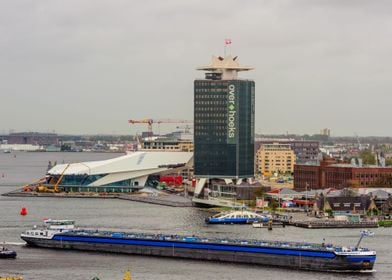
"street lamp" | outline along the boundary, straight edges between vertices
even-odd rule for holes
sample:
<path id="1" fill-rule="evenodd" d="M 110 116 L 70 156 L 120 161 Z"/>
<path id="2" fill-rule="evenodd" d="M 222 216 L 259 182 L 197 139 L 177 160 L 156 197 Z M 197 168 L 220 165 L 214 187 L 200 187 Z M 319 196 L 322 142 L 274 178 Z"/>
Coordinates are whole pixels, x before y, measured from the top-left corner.
<path id="1" fill-rule="evenodd" d="M 305 186 L 306 190 L 306 194 L 305 192 L 306 198 L 306 212 L 308 216 L 308 182 L 306 182 Z"/>

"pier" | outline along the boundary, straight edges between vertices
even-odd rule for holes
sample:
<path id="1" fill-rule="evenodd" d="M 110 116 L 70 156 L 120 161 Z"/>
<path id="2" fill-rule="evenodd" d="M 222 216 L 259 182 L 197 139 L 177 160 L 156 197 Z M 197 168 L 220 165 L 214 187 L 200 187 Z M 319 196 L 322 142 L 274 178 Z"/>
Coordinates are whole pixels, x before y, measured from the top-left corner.
<path id="1" fill-rule="evenodd" d="M 318 229 L 327 228 L 377 228 L 379 224 L 375 221 L 365 221 L 355 222 L 341 221 L 337 221 L 331 220 L 333 221 L 297 221 L 289 223 L 289 224 L 297 227 L 306 228 Z"/>

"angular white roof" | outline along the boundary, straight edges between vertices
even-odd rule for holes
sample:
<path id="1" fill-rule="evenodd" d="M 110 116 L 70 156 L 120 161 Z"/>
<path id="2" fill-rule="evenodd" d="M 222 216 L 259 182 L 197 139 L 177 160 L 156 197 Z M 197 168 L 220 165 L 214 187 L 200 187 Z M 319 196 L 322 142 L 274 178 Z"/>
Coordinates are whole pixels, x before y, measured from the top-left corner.
<path id="1" fill-rule="evenodd" d="M 172 166 L 184 164 L 189 164 L 193 156 L 193 152 L 135 152 L 126 155 L 111 159 L 99 161 L 82 162 L 76 163 L 71 163 L 67 169 L 68 164 L 58 164 L 48 171 L 48 174 L 53 175 L 64 173 L 66 175 L 79 175 L 86 174 L 90 175 L 118 173 L 123 172 L 148 170 L 165 169 L 173 168 Z"/>

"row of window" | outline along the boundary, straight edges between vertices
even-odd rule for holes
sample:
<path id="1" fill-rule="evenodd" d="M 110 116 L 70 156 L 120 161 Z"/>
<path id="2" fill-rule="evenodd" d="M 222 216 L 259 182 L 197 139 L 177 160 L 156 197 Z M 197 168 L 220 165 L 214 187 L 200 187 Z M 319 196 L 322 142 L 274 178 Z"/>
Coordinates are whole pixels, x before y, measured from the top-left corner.
<path id="1" fill-rule="evenodd" d="M 343 205 L 343 207 L 351 207 L 351 203 L 333 203 L 333 206 L 336 207 L 341 207 L 339 206 Z M 354 203 L 354 207 L 361 207 L 361 203 Z"/>
<path id="2" fill-rule="evenodd" d="M 194 116 L 195 120 L 194 122 L 200 121 L 201 120 L 197 118 L 208 118 L 208 122 L 213 123 L 221 123 L 223 117 L 226 121 L 227 115 L 223 113 L 195 113 Z M 221 120 L 217 119 L 213 119 L 216 118 L 221 118 Z M 216 122 L 217 121 L 219 122 Z"/>
<path id="3" fill-rule="evenodd" d="M 388 176 L 392 176 L 392 174 L 378 173 L 369 173 L 363 174 L 363 173 L 361 174 L 355 174 L 355 177 L 358 178 L 380 178 Z"/>
<path id="4" fill-rule="evenodd" d="M 283 154 L 288 155 L 292 154 L 293 152 L 292 150 L 282 149 L 281 150 L 277 149 L 265 151 L 264 149 L 260 149 L 259 151 L 260 153 L 264 151 L 265 155 L 276 154 L 277 154 L 276 152 L 278 152 L 278 154 Z M 283 153 L 284 150 L 286 150 L 288 151 Z M 271 152 L 274 151 L 275 151 L 275 152 Z"/>
<path id="5" fill-rule="evenodd" d="M 212 127 L 209 125 L 195 125 L 195 131 L 204 130 L 215 131 L 219 130 L 226 131 L 227 129 L 227 127 L 225 126 L 216 126 Z"/>
<path id="6" fill-rule="evenodd" d="M 181 147 L 177 146 L 170 146 L 167 145 L 163 146 L 145 146 L 142 148 L 147 149 L 178 149 Z"/>
<path id="7" fill-rule="evenodd" d="M 200 130 L 197 134 L 200 136 L 203 136 L 201 135 L 206 136 L 208 135 L 213 136 L 222 136 L 226 137 L 227 135 L 227 133 L 226 132 L 218 131 L 213 131 L 212 133 Z"/>
<path id="8" fill-rule="evenodd" d="M 213 136 L 214 138 L 214 142 L 221 142 L 215 137 L 218 135 L 213 135 L 208 131 L 198 131 L 197 134 L 195 133 L 196 136 L 204 136 L 203 138 L 203 141 L 210 141 L 212 140 L 207 137 L 204 137 L 207 136 Z M 219 133 L 219 136 L 224 136 L 226 140 L 226 134 L 224 133 Z"/>
<path id="9" fill-rule="evenodd" d="M 277 159 L 277 160 L 284 159 L 289 159 L 294 158 L 290 155 L 283 156 L 278 155 L 280 156 L 273 156 L 271 157 L 272 160 Z M 264 156 L 265 160 L 269 160 L 270 158 L 269 156 L 265 156 L 265 158 Z M 263 158 L 262 156 L 259 158 Z"/>
<path id="10" fill-rule="evenodd" d="M 204 119 L 200 120 L 195 120 L 195 130 L 198 124 L 205 125 L 217 124 L 226 125 L 226 119 L 219 119 L 213 120 L 207 119 Z"/>
<path id="11" fill-rule="evenodd" d="M 195 83 L 195 87 L 200 87 L 204 86 L 206 87 L 215 86 L 217 85 L 226 87 L 228 86 L 228 82 L 219 82 L 219 83 L 211 81 L 196 81 Z"/>
<path id="12" fill-rule="evenodd" d="M 194 104 L 199 105 L 227 105 L 227 101 L 225 100 L 213 100 L 211 101 L 209 100 L 205 101 L 195 101 Z"/>
<path id="13" fill-rule="evenodd" d="M 221 108 L 223 107 L 200 107 L 195 109 L 195 113 L 198 113 L 206 111 L 214 111 L 221 112 L 221 113 L 226 115 L 226 109 L 225 107 Z"/>
<path id="14" fill-rule="evenodd" d="M 286 162 L 291 162 L 292 159 L 290 158 L 285 158 L 279 159 L 281 158 L 276 159 L 272 158 L 274 159 L 269 160 L 271 159 L 264 159 L 266 160 L 260 159 L 258 160 L 261 162 L 265 161 L 266 162 L 271 162 L 269 161 L 274 162 L 281 162 L 281 161 L 283 162 L 288 161 Z"/>
<path id="15" fill-rule="evenodd" d="M 195 91 L 196 94 L 201 93 L 210 92 L 214 92 L 214 93 L 218 92 L 219 93 L 221 92 L 226 94 L 227 92 L 227 88 L 196 88 Z"/>

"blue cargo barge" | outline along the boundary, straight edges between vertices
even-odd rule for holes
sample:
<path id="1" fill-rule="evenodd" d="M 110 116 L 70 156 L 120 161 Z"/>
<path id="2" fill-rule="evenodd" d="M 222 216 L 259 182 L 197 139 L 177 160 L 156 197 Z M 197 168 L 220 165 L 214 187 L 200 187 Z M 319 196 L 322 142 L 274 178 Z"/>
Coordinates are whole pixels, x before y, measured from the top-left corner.
<path id="1" fill-rule="evenodd" d="M 44 227 L 40 228 L 36 227 L 21 234 L 21 238 L 26 241 L 28 245 L 42 247 L 64 249 L 69 249 L 132 254 L 206 260 L 277 266 L 299 269 L 323 271 L 372 271 L 376 258 L 376 252 L 359 247 L 359 243 L 355 247 L 339 247 L 328 244 L 323 244 L 256 240 L 222 239 L 193 236 L 171 235 L 140 233 L 103 231 L 74 228 L 73 221 L 63 220 L 59 221 L 50 220 L 45 222 Z"/>

